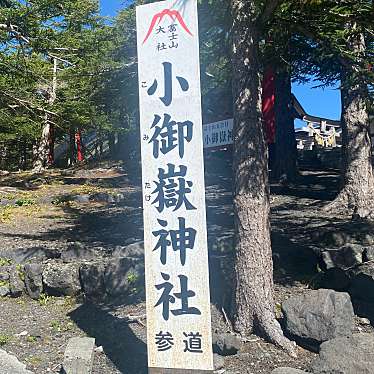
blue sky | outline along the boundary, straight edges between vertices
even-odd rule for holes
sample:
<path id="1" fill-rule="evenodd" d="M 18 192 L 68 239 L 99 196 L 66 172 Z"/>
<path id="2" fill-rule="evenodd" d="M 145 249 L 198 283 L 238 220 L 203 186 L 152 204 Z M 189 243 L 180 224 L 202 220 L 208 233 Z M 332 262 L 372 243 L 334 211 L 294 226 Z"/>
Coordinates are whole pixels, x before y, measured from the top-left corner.
<path id="1" fill-rule="evenodd" d="M 312 88 L 319 84 L 313 81 L 312 83 L 301 85 L 294 84 L 292 88 L 293 92 L 308 114 L 316 116 L 323 117 L 339 121 L 341 112 L 341 105 L 340 92 L 338 87 L 333 88 L 329 87 L 324 89 L 320 88 Z"/>
<path id="2" fill-rule="evenodd" d="M 308 114 L 316 116 L 325 117 L 331 119 L 340 119 L 341 104 L 340 103 L 340 95 L 339 90 L 331 88 L 321 89 L 322 88 L 314 89 L 311 88 L 317 83 L 310 83 L 312 84 L 300 85 L 293 85 L 293 92 L 301 103 Z M 101 13 L 106 16 L 114 16 L 118 10 L 124 8 L 132 0 L 100 0 L 101 8 Z"/>
<path id="3" fill-rule="evenodd" d="M 101 12 L 103 15 L 108 16 L 113 16 L 116 14 L 117 10 L 124 8 L 129 1 L 123 0 L 100 0 Z"/>

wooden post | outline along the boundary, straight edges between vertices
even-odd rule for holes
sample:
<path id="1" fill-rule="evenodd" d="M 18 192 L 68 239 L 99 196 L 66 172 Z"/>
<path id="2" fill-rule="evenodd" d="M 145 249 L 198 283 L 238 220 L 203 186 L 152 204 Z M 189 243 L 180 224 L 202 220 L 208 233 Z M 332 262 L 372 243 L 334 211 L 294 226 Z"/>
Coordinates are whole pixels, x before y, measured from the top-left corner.
<path id="1" fill-rule="evenodd" d="M 203 154 L 199 52 L 199 47 L 196 0 L 180 2 L 169 0 L 137 7 L 138 54 L 142 164 L 147 312 L 148 358 L 149 374 L 193 374 L 212 373 L 213 367 L 208 262 Z"/>

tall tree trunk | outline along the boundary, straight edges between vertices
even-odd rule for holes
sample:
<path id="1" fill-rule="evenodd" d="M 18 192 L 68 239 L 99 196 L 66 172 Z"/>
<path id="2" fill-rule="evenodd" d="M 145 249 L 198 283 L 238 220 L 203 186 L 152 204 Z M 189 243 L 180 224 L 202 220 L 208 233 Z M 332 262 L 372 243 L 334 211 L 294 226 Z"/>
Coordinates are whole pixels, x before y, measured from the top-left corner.
<path id="1" fill-rule="evenodd" d="M 47 165 L 49 156 L 50 134 L 50 130 L 51 126 L 49 121 L 48 120 L 48 115 L 46 115 L 46 118 L 45 123 L 43 127 L 41 138 L 40 137 L 39 143 L 36 150 L 34 164 L 33 168 L 35 172 L 39 172 L 38 173 L 43 171 Z"/>
<path id="2" fill-rule="evenodd" d="M 69 145 L 68 154 L 67 165 L 70 167 L 74 165 L 76 161 L 76 148 L 75 131 L 74 127 L 70 127 L 69 132 Z"/>
<path id="3" fill-rule="evenodd" d="M 363 85 L 357 85 L 350 87 L 348 82 L 343 77 L 342 99 L 343 108 L 342 115 L 343 141 L 343 188 L 338 197 L 336 202 L 348 209 L 354 216 L 363 218 L 373 216 L 374 210 L 374 181 L 373 168 L 371 158 L 371 144 L 369 118 L 366 105 L 367 95 L 367 88 Z M 344 87 L 347 83 L 349 87 Z M 347 76 L 345 72 L 344 76 Z"/>
<path id="4" fill-rule="evenodd" d="M 292 106 L 291 74 L 287 71 L 281 71 L 276 74 L 275 84 L 276 88 L 275 100 L 276 114 L 276 129 L 275 152 L 275 158 L 273 170 L 273 177 L 278 180 L 294 181 L 298 175 L 297 162 L 297 151 L 294 124 L 294 121 L 291 110 Z"/>
<path id="5" fill-rule="evenodd" d="M 255 6 L 253 1 L 232 0 L 233 24 L 233 86 L 234 108 L 234 159 L 233 163 L 234 181 L 234 204 L 236 239 L 235 269 L 236 279 L 234 301 L 234 325 L 236 330 L 242 334 L 248 334 L 255 330 L 259 331 L 269 340 L 287 350 L 290 354 L 295 355 L 294 345 L 284 336 L 280 326 L 275 317 L 274 308 L 273 279 L 273 268 L 270 235 L 268 173 L 267 163 L 268 159 L 261 114 L 261 88 L 259 62 L 259 34 L 253 19 L 255 11 Z"/>
<path id="6" fill-rule="evenodd" d="M 111 131 L 108 135 L 108 141 L 109 151 L 109 155 L 112 160 L 115 159 L 116 151 L 115 134 L 112 132 Z"/>
<path id="7" fill-rule="evenodd" d="M 27 140 L 25 139 L 23 139 L 23 147 L 22 151 L 23 155 L 23 162 L 24 162 L 23 166 L 23 170 L 27 170 L 28 158 L 28 147 Z"/>
<path id="8" fill-rule="evenodd" d="M 353 215 L 354 218 L 373 218 L 374 214 L 374 178 L 373 167 L 371 157 L 371 147 L 370 128 L 367 104 L 368 92 L 367 87 L 359 75 L 359 67 L 349 65 L 348 59 L 342 68 L 341 81 L 343 143 L 343 186 L 342 190 L 334 202 L 327 207 L 330 208 L 344 208 Z M 365 42 L 363 34 L 358 34 L 350 39 L 350 45 L 353 53 L 357 55 L 365 52 Z"/>
<path id="9" fill-rule="evenodd" d="M 127 133 L 123 132 L 119 132 L 118 137 L 117 152 L 119 161 L 120 160 L 127 161 L 128 159 L 128 138 Z"/>
<path id="10" fill-rule="evenodd" d="M 51 140 L 53 137 L 53 126 L 50 118 L 51 114 L 45 112 L 45 120 L 44 125 L 42 130 L 42 134 L 40 139 L 34 164 L 34 171 L 39 172 L 43 171 L 48 165 L 50 160 L 51 150 Z M 57 89 L 57 60 L 55 57 L 53 60 L 54 64 L 53 69 L 53 77 L 52 86 L 49 91 L 48 104 L 51 105 L 55 104 Z"/>
<path id="11" fill-rule="evenodd" d="M 55 154 L 54 155 L 55 141 L 55 129 L 53 125 L 51 125 L 49 135 L 49 146 L 48 163 L 49 165 L 53 165 L 54 164 L 54 160 Z"/>

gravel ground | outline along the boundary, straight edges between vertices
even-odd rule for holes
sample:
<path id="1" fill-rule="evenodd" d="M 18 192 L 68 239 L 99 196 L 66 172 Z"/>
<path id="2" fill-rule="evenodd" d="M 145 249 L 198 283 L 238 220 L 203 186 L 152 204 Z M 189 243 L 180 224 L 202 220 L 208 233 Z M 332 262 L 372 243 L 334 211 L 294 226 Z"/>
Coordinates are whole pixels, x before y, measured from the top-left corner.
<path id="1" fill-rule="evenodd" d="M 54 170 L 36 180 L 34 176 L 23 174 L 14 174 L 0 180 L 0 197 L 12 198 L 26 195 L 38 203 L 15 208 L 6 214 L 0 208 L 0 253 L 21 248 L 29 251 L 43 249 L 63 251 L 69 243 L 77 241 L 102 251 L 110 251 L 130 238 L 138 241 L 142 240 L 142 214 L 139 181 L 131 181 L 120 169 L 80 170 L 70 177 Z M 105 305 L 95 305 L 71 298 L 51 298 L 35 302 L 25 297 L 17 299 L 0 298 L 0 347 L 16 356 L 37 374 L 59 372 L 65 348 L 69 338 L 79 336 L 95 336 L 97 347 L 103 347 L 95 353 L 94 374 L 137 374 L 146 373 L 146 331 L 143 319 L 138 322 L 128 322 L 128 316 L 142 316 L 145 312 L 145 303 L 112 307 Z M 334 195 L 337 183 L 336 176 L 329 173 L 304 173 L 299 185 L 285 189 L 276 185 L 272 185 L 272 240 L 273 246 L 276 302 L 280 304 L 290 296 L 307 291 L 309 285 L 317 273 L 317 260 L 311 237 L 311 232 L 331 230 L 335 227 L 334 218 L 343 224 L 348 217 L 336 217 L 321 212 L 320 208 Z M 219 305 L 227 305 L 229 287 L 224 281 L 232 275 L 232 251 L 226 252 L 220 244 L 232 240 L 233 226 L 230 164 L 222 158 L 207 161 L 207 201 L 208 231 L 211 262 L 212 300 Z M 293 359 L 279 349 L 255 336 L 249 336 L 240 355 L 225 358 L 225 369 L 228 374 L 241 373 L 268 374 L 276 367 L 285 366 L 306 369 L 315 354 L 300 348 L 298 359 Z M 74 194 L 89 194 L 102 191 L 123 195 L 124 199 L 119 204 L 110 204 L 101 202 L 80 204 L 74 202 L 64 203 L 64 197 Z M 213 329 L 221 333 L 229 329 L 220 312 L 213 307 Z"/>

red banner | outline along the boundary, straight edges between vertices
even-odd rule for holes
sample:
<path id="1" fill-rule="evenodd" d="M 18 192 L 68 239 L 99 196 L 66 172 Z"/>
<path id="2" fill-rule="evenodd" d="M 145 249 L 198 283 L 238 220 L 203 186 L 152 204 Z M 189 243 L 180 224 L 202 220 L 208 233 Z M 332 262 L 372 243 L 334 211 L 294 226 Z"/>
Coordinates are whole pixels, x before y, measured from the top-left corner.
<path id="1" fill-rule="evenodd" d="M 265 129 L 266 137 L 268 144 L 275 143 L 275 133 L 276 129 L 275 112 L 275 74 L 272 68 L 268 68 L 265 72 L 262 87 L 263 91 L 262 98 L 262 108 L 264 124 Z"/>
<path id="2" fill-rule="evenodd" d="M 79 162 L 84 161 L 84 157 L 82 144 L 81 133 L 82 132 L 78 131 L 75 136 L 76 143 L 77 155 L 77 161 Z"/>

